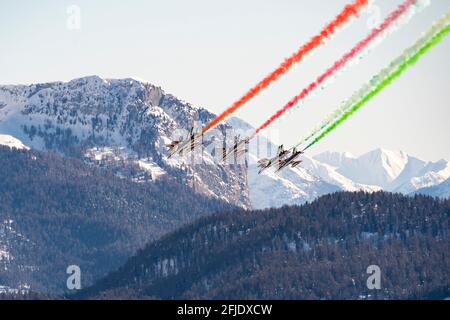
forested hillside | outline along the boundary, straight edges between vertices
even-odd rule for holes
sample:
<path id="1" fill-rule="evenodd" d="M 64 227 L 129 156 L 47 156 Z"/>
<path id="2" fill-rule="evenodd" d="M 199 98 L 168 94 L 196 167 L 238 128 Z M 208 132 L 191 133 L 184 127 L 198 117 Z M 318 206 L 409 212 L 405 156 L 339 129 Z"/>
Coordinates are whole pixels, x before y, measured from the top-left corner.
<path id="1" fill-rule="evenodd" d="M 430 298 L 439 299 L 448 296 L 450 283 L 449 230 L 450 201 L 423 196 L 408 197 L 401 195 L 381 192 L 369 194 L 361 193 L 337 193 L 324 196 L 310 204 L 251 212 L 239 211 L 206 217 L 167 236 L 141 250 L 121 268 L 82 292 L 76 298 L 103 298 L 224 299 L 424 299 Z M 367 267 L 371 265 L 378 265 L 381 270 L 381 290 L 368 290 L 366 283 L 368 276 Z"/>
<path id="2" fill-rule="evenodd" d="M 82 271 L 82 281 L 84 286 L 91 284 L 93 280 L 120 266 L 139 248 L 171 230 L 204 215 L 235 208 L 228 204 L 197 194 L 182 181 L 178 181 L 173 178 L 164 178 L 151 182 L 136 183 L 126 179 L 122 179 L 108 171 L 86 165 L 82 160 L 61 157 L 56 154 L 33 151 L 21 151 L 0 146 L 0 285 L 15 288 L 26 288 L 30 286 L 32 291 L 60 293 L 66 288 L 66 267 L 73 264 L 79 265 Z"/>

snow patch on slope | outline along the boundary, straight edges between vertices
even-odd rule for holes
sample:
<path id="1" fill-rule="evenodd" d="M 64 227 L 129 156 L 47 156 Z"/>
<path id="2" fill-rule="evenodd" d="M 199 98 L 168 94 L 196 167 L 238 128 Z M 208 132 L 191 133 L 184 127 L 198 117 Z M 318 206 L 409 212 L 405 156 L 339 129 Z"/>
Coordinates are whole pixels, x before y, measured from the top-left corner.
<path id="1" fill-rule="evenodd" d="M 0 134 L 0 145 L 9 146 L 7 147 L 19 149 L 24 149 L 28 150 L 30 148 L 26 146 L 21 142 L 21 141 L 9 135 Z"/>
<path id="2" fill-rule="evenodd" d="M 362 184 L 353 182 L 352 180 L 339 173 L 335 168 L 327 164 L 320 162 L 308 157 L 303 157 L 303 161 L 302 166 L 307 169 L 315 175 L 319 177 L 325 181 L 331 184 L 338 186 L 341 190 L 350 191 L 358 191 L 360 190 L 370 192 L 379 191 L 381 188 L 377 186 Z"/>
<path id="3" fill-rule="evenodd" d="M 138 160 L 138 165 L 152 176 L 152 180 L 155 180 L 162 176 L 166 174 L 166 171 L 157 165 L 156 163 L 149 159 L 140 159 L 142 160 Z"/>
<path id="4" fill-rule="evenodd" d="M 401 151 L 393 151 L 382 149 L 378 149 L 357 157 L 352 156 L 347 153 L 331 152 L 326 152 L 316 156 L 314 158 L 318 163 L 313 164 L 305 162 L 307 166 L 321 177 L 332 183 L 327 174 L 335 178 L 334 182 L 345 190 L 353 190 L 354 187 L 359 188 L 364 187 L 357 182 L 369 184 L 369 188 L 375 190 L 376 188 L 388 191 L 398 192 L 408 194 L 420 189 L 439 185 L 450 177 L 450 165 L 447 160 L 442 160 L 435 162 L 427 162 L 411 156 Z M 324 163 L 329 164 L 328 168 L 323 167 Z M 342 176 L 336 176 L 337 173 Z"/>
<path id="5" fill-rule="evenodd" d="M 254 164 L 250 164 L 248 172 L 248 183 L 250 191 L 250 200 L 254 209 L 260 209 L 272 207 L 280 207 L 284 205 L 298 205 L 313 200 L 321 195 L 340 190 L 337 186 L 328 183 L 313 175 L 304 168 L 300 167 L 294 168 L 288 168 L 277 173 L 273 169 L 265 170 L 262 174 L 258 174 L 259 168 Z M 255 155 L 249 155 L 252 157 L 256 160 Z M 252 163 L 252 159 L 248 162 Z"/>
<path id="6" fill-rule="evenodd" d="M 408 155 L 402 151 L 393 151 L 382 149 L 377 149 L 354 159 L 347 159 L 337 170 L 339 173 L 355 182 L 368 185 L 374 185 L 385 188 L 399 176 L 404 169 L 408 161 Z"/>
<path id="7" fill-rule="evenodd" d="M 407 181 L 397 188 L 395 191 L 407 194 L 415 191 L 421 189 L 436 186 L 442 183 L 447 180 L 450 176 L 450 164 L 446 162 L 444 167 L 434 166 L 436 165 L 430 165 L 429 168 L 433 168 L 430 170 L 437 170 L 435 171 L 429 171 L 424 174 L 420 176 L 413 177 L 408 181 Z"/>
<path id="8" fill-rule="evenodd" d="M 435 186 L 428 187 L 420 189 L 414 192 L 414 194 L 423 194 L 435 197 L 445 198 L 449 198 L 450 196 L 450 178 L 449 178 L 443 182 L 442 183 Z"/>

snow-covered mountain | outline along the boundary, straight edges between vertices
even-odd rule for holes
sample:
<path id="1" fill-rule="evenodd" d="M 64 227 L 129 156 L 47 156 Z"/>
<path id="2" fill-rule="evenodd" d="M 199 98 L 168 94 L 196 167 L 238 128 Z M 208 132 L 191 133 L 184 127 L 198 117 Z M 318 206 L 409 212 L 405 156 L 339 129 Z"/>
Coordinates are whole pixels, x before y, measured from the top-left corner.
<path id="1" fill-rule="evenodd" d="M 384 190 L 394 192 L 399 192 L 405 194 L 411 194 L 423 188 L 437 186 L 450 177 L 450 165 L 448 161 L 442 159 L 436 162 L 427 162 L 407 154 L 401 151 L 393 151 L 382 149 L 377 149 L 358 157 L 356 157 L 348 153 L 327 152 L 315 156 L 314 159 L 329 165 L 337 172 L 349 179 L 359 183 L 372 185 Z"/>
<path id="2" fill-rule="evenodd" d="M 0 134 L 10 136 L 17 140 L 5 139 L 5 144 L 20 146 L 19 142 L 34 149 L 56 151 L 62 154 L 83 158 L 90 163 L 111 169 L 120 176 L 129 177 L 137 181 L 156 179 L 165 174 L 191 185 L 197 192 L 224 200 L 237 206 L 250 207 L 245 167 L 241 166 L 230 166 L 214 163 L 212 155 L 205 153 L 201 161 L 189 166 L 190 159 L 180 158 L 169 160 L 165 157 L 165 144 L 173 138 L 177 138 L 177 128 L 188 128 L 194 124 L 201 125 L 212 119 L 213 115 L 203 108 L 197 108 L 165 92 L 161 88 L 131 79 L 103 79 L 97 76 L 90 76 L 66 82 L 11 86 L 0 86 Z M 225 127 L 220 125 L 214 134 L 223 133 Z"/>
<path id="3" fill-rule="evenodd" d="M 221 149 L 224 140 L 231 141 L 236 131 L 244 136 L 255 129 L 239 118 L 232 118 L 205 136 L 205 150 L 193 154 L 196 160 L 193 166 L 191 156 L 167 158 L 165 144 L 182 134 L 177 129 L 204 125 L 215 116 L 205 109 L 196 107 L 164 92 L 160 87 L 130 79 L 107 79 L 91 76 L 70 81 L 22 86 L 0 86 L 0 145 L 18 149 L 32 149 L 57 152 L 57 156 L 43 152 L 28 158 L 34 151 L 17 151 L 2 147 L 3 182 L 13 182 L 12 187 L 5 183 L 0 190 L 7 196 L 0 196 L 5 209 L 0 210 L 0 292 L 26 292 L 31 284 L 35 288 L 51 282 L 54 289 L 65 283 L 54 278 L 55 270 L 63 270 L 68 263 L 89 260 L 89 269 L 84 269 L 84 280 L 89 281 L 123 262 L 119 261 L 146 243 L 150 234 L 155 237 L 197 217 L 196 213 L 204 208 L 206 214 L 237 206 L 258 209 L 305 203 L 325 194 L 341 190 L 350 191 L 364 190 L 369 192 L 382 189 L 412 194 L 419 192 L 439 196 L 449 196 L 450 165 L 447 161 L 427 162 L 403 153 L 377 149 L 359 157 L 347 153 L 327 152 L 314 157 L 304 155 L 298 168 L 287 168 L 279 173 L 270 170 L 258 175 L 257 159 L 275 155 L 277 146 L 262 135 L 251 141 L 246 165 L 224 164 L 216 151 Z M 61 207 L 41 208 L 41 204 L 58 205 L 60 200 L 55 192 L 40 192 L 43 186 L 59 188 L 67 186 L 61 194 L 74 194 L 74 198 L 65 197 Z M 114 246 L 109 241 L 97 243 L 93 234 L 103 233 L 112 237 Z M 6 169 L 15 158 L 26 161 L 19 167 L 27 170 Z M 5 174 L 22 171 L 26 184 Z M 93 214 L 81 214 L 74 218 L 72 208 Z M 22 203 L 21 211 L 28 214 L 15 215 L 18 203 Z M 33 176 L 37 177 L 30 188 L 24 188 Z M 87 258 L 86 252 L 95 252 L 96 258 Z M 129 195 L 137 193 L 141 195 L 134 199 Z M 80 237 L 84 239 L 95 239 L 87 242 L 79 241 Z M 11 153 L 18 157 L 8 160 Z M 66 186 L 66 180 L 75 183 Z M 36 226 L 36 217 L 42 220 Z M 94 167 L 100 167 L 109 171 L 98 170 Z M 82 208 L 78 203 L 89 204 Z M 67 159 L 58 155 L 77 158 Z M 94 175 L 98 178 L 83 179 Z M 50 200 L 42 195 L 51 195 Z M 170 204 L 179 205 L 179 210 Z M 83 192 L 72 192 L 82 188 Z M 143 181 L 151 184 L 138 184 Z"/>
<path id="4" fill-rule="evenodd" d="M 304 168 L 288 168 L 279 173 L 269 170 L 258 175 L 259 168 L 254 163 L 249 166 L 248 176 L 251 202 L 254 209 L 259 209 L 273 207 L 279 207 L 285 205 L 301 204 L 314 199 L 324 194 L 341 190 L 338 186 L 328 182 Z M 249 156 L 255 160 L 254 155 Z"/>
<path id="5" fill-rule="evenodd" d="M 378 149 L 365 154 L 357 158 L 348 153 L 328 153 L 322 154 L 314 158 L 320 161 L 335 167 L 339 173 L 356 182 L 364 184 L 375 185 L 386 188 L 394 181 L 403 170 L 408 162 L 408 156 L 403 152 L 396 152 L 380 149 Z"/>
<path id="6" fill-rule="evenodd" d="M 450 197 L 450 178 L 437 185 L 429 187 L 421 188 L 414 192 L 416 194 L 423 194 L 433 196 L 433 197 L 448 198 Z"/>
<path id="7" fill-rule="evenodd" d="M 340 190 L 351 191 L 363 190 L 369 191 L 385 190 L 409 194 L 423 188 L 437 186 L 450 177 L 450 166 L 447 161 L 427 162 L 401 152 L 378 149 L 357 157 L 345 152 L 326 152 L 314 157 L 304 156 L 302 165 L 297 168 L 289 168 L 277 174 L 270 170 L 259 175 L 256 163 L 259 158 L 275 154 L 277 146 L 261 135 L 252 141 L 247 161 L 248 171 L 245 166 L 227 165 L 218 162 L 210 141 L 221 143 L 225 137 L 230 141 L 225 129 L 230 128 L 244 135 L 253 129 L 249 124 L 237 118 L 232 118 L 205 137 L 207 153 L 202 151 L 200 164 L 190 165 L 190 158 L 175 158 L 168 160 L 165 156 L 165 143 L 169 142 L 178 128 L 188 128 L 194 124 L 203 125 L 215 116 L 205 109 L 195 107 L 165 92 L 160 87 L 130 79 L 104 79 L 93 76 L 68 81 L 22 86 L 0 86 L 0 143 L 19 148 L 29 147 L 40 150 L 53 150 L 62 154 L 79 157 L 92 164 L 108 168 L 121 177 L 128 177 L 136 181 L 157 179 L 165 174 L 192 186 L 197 192 L 247 208 L 252 207 L 256 209 L 302 203 L 313 200 L 321 195 Z"/>
<path id="8" fill-rule="evenodd" d="M 407 194 L 414 192 L 419 189 L 437 186 L 443 182 L 450 177 L 450 166 L 447 160 L 441 160 L 440 161 L 427 163 L 417 172 L 404 179 L 399 178 L 397 184 L 399 185 L 392 189 L 395 191 Z"/>
<path id="9" fill-rule="evenodd" d="M 301 204 L 307 201 L 311 201 L 321 195 L 336 191 L 360 191 L 372 192 L 382 190 L 411 194 L 421 188 L 438 185 L 450 176 L 450 164 L 445 159 L 437 162 L 427 162 L 409 155 L 401 151 L 393 151 L 382 149 L 377 149 L 357 157 L 347 152 L 325 152 L 313 157 L 306 155 L 302 157 L 302 165 L 296 168 L 288 168 L 277 174 L 269 170 L 259 174 L 256 163 L 261 157 L 272 156 L 276 153 L 277 146 L 260 135 L 250 144 L 248 180 L 251 202 L 254 208 L 278 207 L 284 205 Z M 245 136 L 245 132 L 251 132 L 253 128 L 248 124 L 236 118 L 232 118 L 228 122 L 238 132 Z"/>
<path id="10" fill-rule="evenodd" d="M 450 197 L 449 179 L 450 175 L 450 164 L 445 159 L 437 162 L 426 162 L 401 152 L 390 151 L 381 149 L 377 149 L 359 157 L 354 157 L 347 153 L 328 152 L 312 158 L 306 156 L 302 157 L 303 162 L 299 168 L 287 169 L 278 174 L 269 171 L 258 175 L 254 166 L 250 165 L 249 177 L 250 197 L 255 208 L 276 207 L 286 204 L 298 204 L 310 201 L 321 195 L 335 191 L 354 191 L 361 190 L 369 192 L 382 190 L 396 192 L 405 194 L 422 193 L 444 197 Z"/>
<path id="11" fill-rule="evenodd" d="M 251 141 L 249 149 L 248 166 L 248 182 L 251 202 L 253 208 L 258 209 L 288 205 L 302 204 L 308 201 L 311 201 L 322 195 L 341 190 L 350 191 L 355 191 L 362 190 L 370 192 L 380 190 L 380 186 L 375 186 L 357 183 L 337 172 L 336 168 L 324 162 L 319 161 L 306 155 L 302 157 L 302 165 L 295 168 L 289 167 L 276 174 L 273 170 L 266 170 L 262 174 L 258 174 L 257 160 L 263 157 L 272 157 L 276 154 L 277 146 L 262 135 L 260 135 Z M 254 130 L 249 124 L 237 118 L 230 118 L 227 123 L 240 135 L 244 136 Z M 334 154 L 339 157 L 338 153 Z"/>

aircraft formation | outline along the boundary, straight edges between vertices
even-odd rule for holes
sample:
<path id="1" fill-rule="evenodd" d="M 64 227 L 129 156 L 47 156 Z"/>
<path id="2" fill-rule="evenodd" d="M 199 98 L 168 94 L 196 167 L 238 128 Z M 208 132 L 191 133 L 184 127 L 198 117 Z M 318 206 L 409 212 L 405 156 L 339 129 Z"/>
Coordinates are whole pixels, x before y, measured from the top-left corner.
<path id="1" fill-rule="evenodd" d="M 406 49 L 386 67 L 381 70 L 376 74 L 349 98 L 341 102 L 338 108 L 315 127 L 306 137 L 301 139 L 296 145 L 286 150 L 283 145 L 279 146 L 276 155 L 270 159 L 265 158 L 258 161 L 259 173 L 272 168 L 277 172 L 287 167 L 298 167 L 301 163 L 300 156 L 307 150 L 333 131 L 363 106 L 370 101 L 412 66 L 431 49 L 442 41 L 450 32 L 450 9 L 440 18 L 411 46 Z M 231 157 L 238 158 L 246 155 L 251 140 L 260 132 L 281 118 L 286 112 L 298 109 L 313 92 L 324 89 L 326 80 L 337 78 L 340 73 L 350 66 L 350 61 L 360 63 L 374 45 L 379 43 L 407 23 L 417 14 L 430 5 L 430 0 L 405 0 L 378 25 L 374 28 L 348 52 L 338 59 L 320 75 L 278 110 L 255 130 L 251 135 L 242 139 L 237 136 L 232 147 L 228 149 L 223 148 L 222 160 L 227 162 Z M 296 64 L 300 63 L 307 55 L 327 42 L 333 34 L 355 18 L 368 6 L 370 0 L 355 0 L 343 8 L 341 12 L 315 36 L 284 61 L 279 66 L 228 108 L 197 133 L 192 127 L 188 135 L 183 139 L 173 141 L 167 145 L 169 158 L 175 155 L 181 155 L 191 152 L 198 146 L 202 146 L 205 133 L 219 124 L 291 69 Z"/>

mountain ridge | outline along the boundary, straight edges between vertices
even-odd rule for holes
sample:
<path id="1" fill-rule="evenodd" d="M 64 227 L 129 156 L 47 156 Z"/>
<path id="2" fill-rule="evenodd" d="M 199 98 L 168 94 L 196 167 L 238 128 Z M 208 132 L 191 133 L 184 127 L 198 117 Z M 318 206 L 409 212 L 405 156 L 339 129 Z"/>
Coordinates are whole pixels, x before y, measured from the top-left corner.
<path id="1" fill-rule="evenodd" d="M 268 171 L 259 176 L 256 162 L 260 157 L 275 155 L 277 146 L 260 134 L 251 142 L 247 167 L 221 164 L 212 150 L 231 138 L 226 130 L 231 129 L 244 136 L 253 130 L 252 126 L 238 118 L 231 118 L 205 137 L 205 141 L 212 141 L 207 147 L 208 152 L 202 153 L 202 164 L 193 166 L 188 163 L 192 160 L 187 157 L 166 159 L 165 144 L 169 142 L 178 128 L 188 128 L 194 124 L 202 126 L 215 116 L 203 108 L 195 107 L 165 92 L 159 87 L 132 79 L 103 79 L 97 76 L 89 76 L 69 81 L 28 85 L 0 86 L 0 134 L 10 136 L 26 146 L 39 150 L 49 150 L 81 158 L 92 165 L 108 167 L 120 176 L 127 176 L 130 172 L 124 172 L 117 163 L 126 162 L 134 164 L 141 172 L 135 180 L 147 177 L 154 179 L 167 175 L 183 179 L 200 193 L 248 208 L 257 209 L 287 205 L 301 204 L 333 191 L 374 191 L 383 190 L 412 194 L 417 190 L 438 185 L 450 177 L 450 168 L 448 161 L 428 162 L 409 155 L 401 151 L 394 151 L 378 148 L 357 157 L 347 152 L 327 152 L 311 157 L 305 154 L 302 165 L 296 169 L 288 168 L 279 174 Z M 229 187 L 223 188 L 224 182 Z"/>
<path id="2" fill-rule="evenodd" d="M 89 76 L 65 82 L 56 82 L 24 86 L 0 86 L 0 134 L 11 135 L 29 147 L 43 151 L 55 151 L 67 156 L 81 158 L 94 165 L 111 166 L 113 170 L 117 170 L 117 161 L 130 162 L 140 166 L 143 172 L 153 176 L 150 168 L 181 179 L 190 180 L 198 192 L 246 207 L 250 206 L 246 185 L 245 172 L 241 166 L 211 165 L 213 156 L 205 153 L 204 161 L 193 166 L 189 164 L 189 159 L 174 159 L 168 160 L 165 156 L 165 144 L 175 137 L 179 128 L 188 128 L 197 122 L 203 124 L 212 119 L 213 115 L 203 108 L 196 108 L 170 94 L 166 94 L 161 88 L 131 79 L 103 79 L 97 76 Z M 99 148 L 110 148 L 104 158 L 97 152 Z M 222 134 L 225 128 L 222 124 L 215 133 Z M 224 189 L 221 183 L 224 179 L 229 187 Z M 100 159 L 90 158 L 96 152 Z M 123 171 L 117 174 L 124 176 Z"/>

